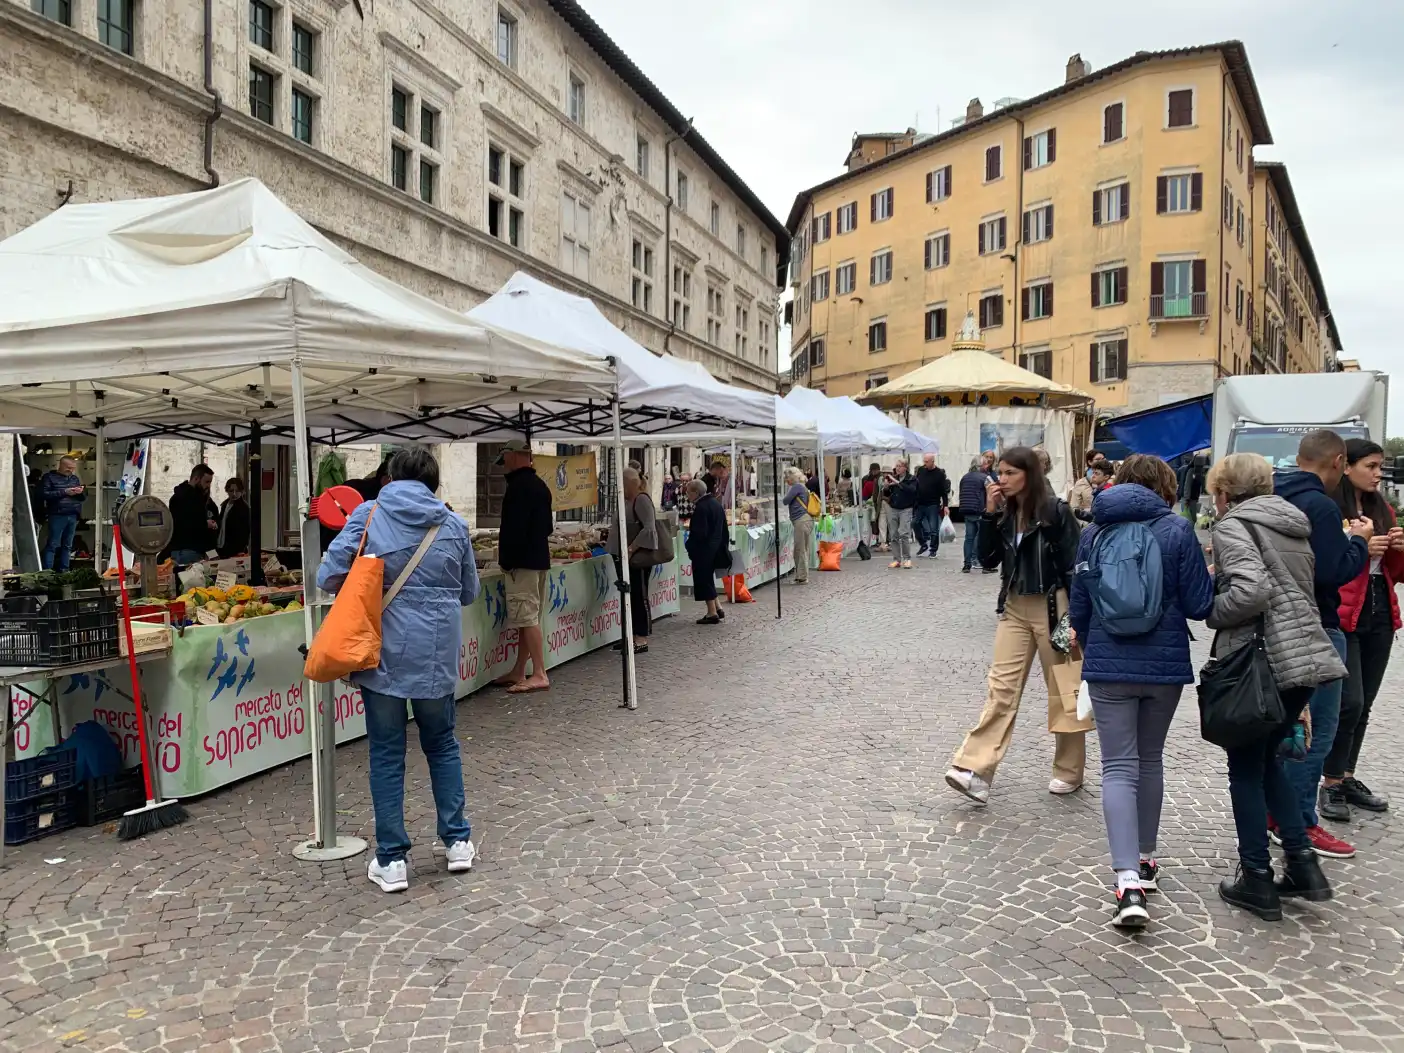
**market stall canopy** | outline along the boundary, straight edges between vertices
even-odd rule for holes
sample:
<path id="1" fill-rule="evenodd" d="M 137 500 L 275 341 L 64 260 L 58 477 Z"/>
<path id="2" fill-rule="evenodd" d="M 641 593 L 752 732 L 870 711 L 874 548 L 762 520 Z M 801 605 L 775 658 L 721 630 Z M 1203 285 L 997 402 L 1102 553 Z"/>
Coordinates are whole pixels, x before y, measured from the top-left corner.
<path id="1" fill-rule="evenodd" d="M 926 453 L 939 453 L 939 444 L 936 439 L 922 434 L 904 426 L 874 407 L 861 405 L 846 396 L 839 396 L 834 400 L 852 406 L 865 426 L 875 433 L 894 433 L 901 443 L 896 449 Z"/>
<path id="2" fill-rule="evenodd" d="M 603 357 L 486 328 L 367 269 L 297 215 L 258 181 L 246 178 L 212 190 L 160 198 L 65 206 L 0 244 L 0 362 L 0 428 L 80 431 L 105 421 L 111 434 L 171 433 L 226 442 L 249 419 L 290 430 L 292 421 L 291 365 L 296 359 L 302 369 L 309 422 L 320 439 L 361 442 L 373 437 L 449 439 L 467 437 L 487 419 L 443 418 L 444 411 L 552 396 L 609 398 L 615 387 L 615 370 Z"/>
<path id="3" fill-rule="evenodd" d="M 900 437 L 890 432 L 882 433 L 865 424 L 848 407 L 818 391 L 804 387 L 795 387 L 780 401 L 797 415 L 815 421 L 825 454 L 840 454 L 858 450 L 866 452 L 901 449 Z"/>
<path id="4" fill-rule="evenodd" d="M 1152 454 L 1168 461 L 1187 453 L 1210 447 L 1212 438 L 1213 395 L 1204 395 L 1171 403 L 1106 420 L 1102 426 L 1131 453 Z"/>
<path id="5" fill-rule="evenodd" d="M 892 381 L 866 392 L 860 399 L 867 404 L 888 408 L 919 404 L 929 398 L 935 400 L 945 397 L 959 403 L 965 395 L 975 402 L 981 394 L 996 393 L 1024 398 L 1030 401 L 1046 398 L 1047 404 L 1057 407 L 1090 402 L 1092 397 L 1073 387 L 1050 380 L 985 351 L 972 349 L 954 351 Z"/>

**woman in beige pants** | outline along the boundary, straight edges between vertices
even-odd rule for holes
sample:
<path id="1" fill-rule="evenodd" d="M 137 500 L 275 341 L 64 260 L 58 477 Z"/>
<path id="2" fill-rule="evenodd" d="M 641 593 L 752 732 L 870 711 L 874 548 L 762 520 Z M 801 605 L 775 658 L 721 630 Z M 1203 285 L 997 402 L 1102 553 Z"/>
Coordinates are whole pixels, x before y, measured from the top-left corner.
<path id="1" fill-rule="evenodd" d="M 995 773 L 1009 745 L 1027 677 L 1035 657 L 1040 658 L 1048 688 L 1048 727 L 1055 740 L 1051 793 L 1074 793 L 1083 783 L 1086 733 L 1093 724 L 1076 718 L 1076 701 L 1080 679 L 1080 660 L 1053 647 L 1052 629 L 1067 610 L 1067 586 L 1071 580 L 1081 527 L 1067 504 L 1051 492 L 1037 452 L 1024 446 L 1006 450 L 998 465 L 1000 482 L 988 485 L 986 510 L 979 537 L 979 560 L 985 568 L 1000 567 L 1008 595 L 1004 617 L 997 625 L 993 660 L 989 671 L 987 701 L 976 725 L 954 757 L 945 781 L 954 789 L 980 804 L 986 804 Z"/>

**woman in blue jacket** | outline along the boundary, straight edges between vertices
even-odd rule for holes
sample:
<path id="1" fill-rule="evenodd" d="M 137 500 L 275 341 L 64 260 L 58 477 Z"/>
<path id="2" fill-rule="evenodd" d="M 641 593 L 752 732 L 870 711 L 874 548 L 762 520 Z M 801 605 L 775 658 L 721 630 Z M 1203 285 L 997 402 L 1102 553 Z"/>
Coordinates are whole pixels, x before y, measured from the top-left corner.
<path id="1" fill-rule="evenodd" d="M 1070 622 L 1083 650 L 1083 675 L 1091 696 L 1102 758 L 1102 805 L 1117 886 L 1114 924 L 1126 928 L 1142 928 L 1148 919 L 1144 892 L 1156 890 L 1159 868 L 1154 858 L 1163 797 L 1163 748 L 1184 685 L 1195 682 L 1190 656 L 1188 620 L 1204 620 L 1213 608 L 1214 587 L 1192 524 L 1171 510 L 1177 492 L 1176 475 L 1166 462 L 1150 455 L 1134 455 L 1121 464 L 1112 486 L 1097 495 L 1092 508 L 1093 526 L 1081 536 L 1070 600 Z M 1143 524 L 1155 539 L 1161 556 L 1162 600 L 1160 619 L 1153 629 L 1138 636 L 1115 635 L 1103 624 L 1093 604 L 1086 572 L 1094 543 L 1103 532 L 1129 522 Z"/>

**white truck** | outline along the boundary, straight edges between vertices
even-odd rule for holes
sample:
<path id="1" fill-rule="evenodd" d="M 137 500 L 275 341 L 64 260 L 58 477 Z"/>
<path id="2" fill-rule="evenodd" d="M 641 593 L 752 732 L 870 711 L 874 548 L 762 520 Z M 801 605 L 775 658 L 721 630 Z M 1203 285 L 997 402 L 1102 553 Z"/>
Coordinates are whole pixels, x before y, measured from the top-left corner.
<path id="1" fill-rule="evenodd" d="M 1215 386 L 1213 404 L 1212 460 L 1238 451 L 1262 454 L 1275 468 L 1295 466 L 1297 447 L 1304 432 L 1326 427 L 1346 438 L 1369 438 L 1383 446 L 1386 436 L 1388 376 L 1375 370 L 1328 373 L 1234 376 L 1220 379 Z"/>

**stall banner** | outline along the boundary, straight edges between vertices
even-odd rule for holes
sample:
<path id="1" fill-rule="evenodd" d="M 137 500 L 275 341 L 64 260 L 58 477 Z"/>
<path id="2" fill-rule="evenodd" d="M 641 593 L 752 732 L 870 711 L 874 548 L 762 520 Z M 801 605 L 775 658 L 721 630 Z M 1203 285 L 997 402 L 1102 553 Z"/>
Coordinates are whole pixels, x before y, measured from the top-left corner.
<path id="1" fill-rule="evenodd" d="M 295 612 L 266 616 L 229 625 L 188 627 L 176 640 L 169 659 L 141 664 L 141 683 L 153 733 L 151 745 L 165 796 L 194 796 L 309 754 L 310 742 L 302 672 L 303 618 Z M 542 619 L 549 668 L 619 639 L 620 607 L 611 558 L 597 557 L 552 567 Z M 499 573 L 485 573 L 479 598 L 462 612 L 464 635 L 457 659 L 459 698 L 467 696 L 510 669 L 517 654 L 517 631 L 507 627 L 505 584 Z M 64 734 L 80 721 L 95 720 L 107 728 L 129 767 L 140 762 L 137 722 L 130 702 L 131 682 L 126 664 L 64 678 L 56 684 Z M 9 690 L 12 720 L 30 719 L 14 735 L 16 757 L 32 756 L 52 744 L 51 719 L 35 695 L 43 685 L 31 684 Z M 364 705 L 358 688 L 339 682 L 332 686 L 331 697 L 338 743 L 365 735 Z M 677 562 L 649 570 L 651 609 L 655 618 L 680 611 Z"/>
<path id="2" fill-rule="evenodd" d="M 534 455 L 533 462 L 539 477 L 547 483 L 552 495 L 552 510 L 557 511 L 595 506 L 599 502 L 596 460 L 594 453 L 566 456 Z"/>

